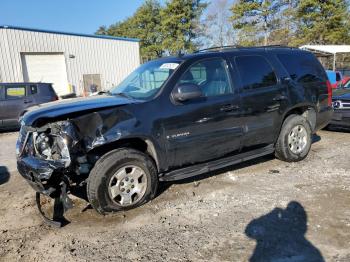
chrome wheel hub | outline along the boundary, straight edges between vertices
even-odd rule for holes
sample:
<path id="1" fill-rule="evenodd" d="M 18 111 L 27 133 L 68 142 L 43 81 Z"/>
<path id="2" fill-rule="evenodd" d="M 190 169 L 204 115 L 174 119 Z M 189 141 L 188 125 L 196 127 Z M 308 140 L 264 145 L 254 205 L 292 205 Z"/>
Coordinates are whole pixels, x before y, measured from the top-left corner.
<path id="1" fill-rule="evenodd" d="M 301 125 L 296 125 L 291 131 L 288 137 L 288 144 L 290 149 L 294 154 L 298 154 L 302 152 L 303 152 L 307 145 L 308 141 L 307 131 L 306 131 L 305 127 Z"/>
<path id="2" fill-rule="evenodd" d="M 112 201 L 121 206 L 128 206 L 133 205 L 139 202 L 145 194 L 147 186 L 147 177 L 144 171 L 140 167 L 131 165 L 120 168 L 112 177 L 111 177 L 108 188 L 110 199 L 111 197 Z"/>

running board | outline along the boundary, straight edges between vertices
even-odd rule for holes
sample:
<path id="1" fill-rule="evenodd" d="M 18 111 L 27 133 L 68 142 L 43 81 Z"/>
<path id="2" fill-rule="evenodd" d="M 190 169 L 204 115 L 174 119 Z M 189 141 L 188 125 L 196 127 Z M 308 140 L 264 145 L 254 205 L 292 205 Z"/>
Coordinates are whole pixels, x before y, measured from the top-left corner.
<path id="1" fill-rule="evenodd" d="M 260 157 L 268 155 L 274 153 L 275 149 L 273 145 L 270 145 L 263 148 L 256 149 L 251 151 L 242 153 L 232 156 L 227 157 L 220 159 L 208 162 L 187 167 L 171 171 L 163 174 L 159 177 L 159 181 L 174 181 L 191 177 L 205 173 L 223 168 L 229 166 L 240 163 Z"/>

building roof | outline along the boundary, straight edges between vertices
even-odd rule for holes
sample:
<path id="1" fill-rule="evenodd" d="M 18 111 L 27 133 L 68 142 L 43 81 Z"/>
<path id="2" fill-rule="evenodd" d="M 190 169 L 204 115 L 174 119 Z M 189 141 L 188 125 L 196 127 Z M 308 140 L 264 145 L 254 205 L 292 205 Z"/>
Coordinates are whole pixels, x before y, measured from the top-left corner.
<path id="1" fill-rule="evenodd" d="M 307 50 L 314 52 L 326 53 L 331 54 L 346 53 L 350 53 L 350 45 L 303 45 L 305 46 L 301 46 L 300 49 Z"/>
<path id="2" fill-rule="evenodd" d="M 10 29 L 26 31 L 39 32 L 43 33 L 56 34 L 66 35 L 73 36 L 89 37 L 93 38 L 97 38 L 106 39 L 123 41 L 134 42 L 140 42 L 140 40 L 135 38 L 114 37 L 113 36 L 101 35 L 84 34 L 78 33 L 64 32 L 60 31 L 46 30 L 31 28 L 22 27 L 16 26 L 4 25 L 0 25 L 0 29 Z"/>

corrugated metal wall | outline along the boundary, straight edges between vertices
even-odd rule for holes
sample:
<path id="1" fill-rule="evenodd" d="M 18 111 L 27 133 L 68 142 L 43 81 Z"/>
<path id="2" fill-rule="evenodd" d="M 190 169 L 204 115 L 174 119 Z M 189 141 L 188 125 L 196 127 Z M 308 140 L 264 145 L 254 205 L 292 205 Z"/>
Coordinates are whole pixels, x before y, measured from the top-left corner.
<path id="1" fill-rule="evenodd" d="M 77 92 L 83 88 L 83 74 L 101 74 L 102 89 L 107 89 L 117 84 L 121 81 L 140 64 L 139 43 L 134 41 L 110 39 L 99 38 L 83 36 L 69 35 L 15 29 L 7 28 L 0 28 L 0 82 L 19 82 L 23 81 L 21 54 L 26 53 L 64 53 L 67 70 L 68 82 L 76 87 Z"/>

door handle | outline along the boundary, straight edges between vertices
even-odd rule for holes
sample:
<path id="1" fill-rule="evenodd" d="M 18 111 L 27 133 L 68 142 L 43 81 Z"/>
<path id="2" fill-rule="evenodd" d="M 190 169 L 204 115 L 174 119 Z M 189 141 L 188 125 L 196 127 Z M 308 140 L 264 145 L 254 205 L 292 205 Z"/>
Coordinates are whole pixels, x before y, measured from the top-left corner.
<path id="1" fill-rule="evenodd" d="M 236 110 L 238 110 L 240 107 L 237 105 L 227 104 L 229 105 L 224 105 L 223 108 L 222 106 L 220 110 L 224 112 L 228 112 Z"/>
<path id="2" fill-rule="evenodd" d="M 24 100 L 25 105 L 26 104 L 31 103 L 33 102 L 30 100 Z"/>
<path id="3" fill-rule="evenodd" d="M 274 100 L 272 101 L 282 101 L 287 100 L 287 96 L 283 95 L 278 95 L 272 99 Z"/>

